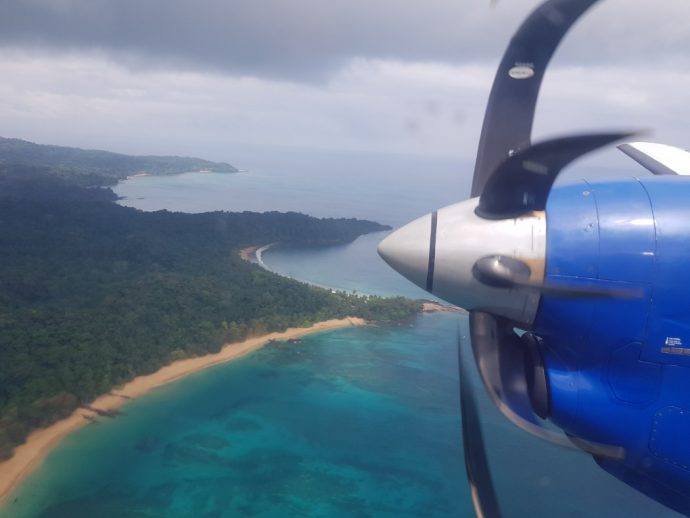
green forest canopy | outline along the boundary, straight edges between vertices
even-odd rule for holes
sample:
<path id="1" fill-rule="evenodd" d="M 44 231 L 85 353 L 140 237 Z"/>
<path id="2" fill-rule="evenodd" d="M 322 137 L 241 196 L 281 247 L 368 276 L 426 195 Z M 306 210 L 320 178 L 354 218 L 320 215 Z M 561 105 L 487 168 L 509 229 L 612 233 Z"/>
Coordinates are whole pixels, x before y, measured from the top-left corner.
<path id="1" fill-rule="evenodd" d="M 319 320 L 353 315 L 372 320 L 397 320 L 418 312 L 420 303 L 400 298 L 363 297 L 316 288 L 274 274 L 238 259 L 238 248 L 275 242 L 296 245 L 319 245 L 349 242 L 362 234 L 388 228 L 373 222 L 350 219 L 318 219 L 295 213 L 224 213 L 186 214 L 163 211 L 147 213 L 113 204 L 115 196 L 109 189 L 81 187 L 67 183 L 52 171 L 40 167 L 0 165 L 0 458 L 7 458 L 32 428 L 46 426 L 137 375 L 150 373 L 173 360 L 218 351 L 224 343 L 239 340 L 250 335 L 310 324 Z"/>

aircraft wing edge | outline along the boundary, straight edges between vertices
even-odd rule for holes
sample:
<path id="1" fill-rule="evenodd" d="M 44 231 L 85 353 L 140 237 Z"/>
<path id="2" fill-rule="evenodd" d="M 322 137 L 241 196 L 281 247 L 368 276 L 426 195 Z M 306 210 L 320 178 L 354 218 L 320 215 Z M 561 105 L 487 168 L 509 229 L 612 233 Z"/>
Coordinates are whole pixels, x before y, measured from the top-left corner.
<path id="1" fill-rule="evenodd" d="M 621 151 L 636 161 L 655 175 L 686 175 L 690 176 L 690 152 L 680 148 L 664 144 L 645 142 L 633 142 L 620 145 L 618 147 Z"/>

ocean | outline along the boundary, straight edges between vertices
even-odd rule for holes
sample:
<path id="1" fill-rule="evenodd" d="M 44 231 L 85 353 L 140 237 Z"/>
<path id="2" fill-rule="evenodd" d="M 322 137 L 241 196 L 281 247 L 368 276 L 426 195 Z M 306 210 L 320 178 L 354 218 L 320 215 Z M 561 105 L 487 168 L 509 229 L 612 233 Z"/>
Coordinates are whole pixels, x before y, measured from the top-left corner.
<path id="1" fill-rule="evenodd" d="M 2 515 L 12 517 L 91 517 L 370 516 L 474 516 L 464 471 L 460 424 L 457 364 L 457 333 L 466 334 L 467 319 L 451 313 L 424 314 L 405 324 L 344 329 L 308 336 L 296 344 L 274 343 L 244 358 L 197 373 L 156 390 L 124 406 L 122 416 L 82 428 L 58 446 L 12 498 Z M 322 217 L 338 216 L 368 218 L 395 226 L 467 195 L 467 177 L 454 162 L 377 156 L 334 157 L 332 163 L 295 155 L 258 158 L 255 163 L 239 164 L 250 172 L 230 175 L 197 173 L 167 177 L 135 177 L 116 187 L 122 204 L 146 210 L 294 210 Z M 505 516 L 676 516 L 601 471 L 584 453 L 548 445 L 514 428 L 497 412 L 474 377 L 492 472 Z M 278 273 L 320 285 L 366 293 L 418 297 L 424 294 L 393 272 L 376 256 L 375 246 L 385 233 L 364 236 L 349 245 L 307 249 L 270 249 L 262 256 L 267 266 Z"/>
<path id="2" fill-rule="evenodd" d="M 121 417 L 81 429 L 66 439 L 18 494 L 13 516 L 70 517 L 137 516 L 195 517 L 208 516 L 451 516 L 458 509 L 467 508 L 469 498 L 461 463 L 457 390 L 453 341 L 438 342 L 438 337 L 454 333 L 456 322 L 442 314 L 402 327 L 353 328 L 303 338 L 300 343 L 275 343 L 247 357 L 192 375 L 127 404 Z M 435 344 L 424 349 L 416 344 Z"/>

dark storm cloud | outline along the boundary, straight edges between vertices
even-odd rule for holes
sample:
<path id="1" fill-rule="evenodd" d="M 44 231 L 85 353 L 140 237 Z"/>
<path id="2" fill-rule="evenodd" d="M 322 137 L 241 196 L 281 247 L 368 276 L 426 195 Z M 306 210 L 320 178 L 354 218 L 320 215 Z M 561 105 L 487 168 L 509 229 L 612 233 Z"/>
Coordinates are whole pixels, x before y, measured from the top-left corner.
<path id="1" fill-rule="evenodd" d="M 512 31 L 527 12 L 537 3 L 533 0 L 504 0 L 492 9 L 487 0 L 95 0 L 0 0 L 0 45 L 11 48 L 37 48 L 43 51 L 101 51 L 132 66 L 211 69 L 234 74 L 313 81 L 325 78 L 353 57 L 458 63 L 468 61 L 497 60 Z M 690 13 L 688 0 L 660 0 L 651 13 L 648 0 L 608 0 L 582 24 L 576 45 L 568 45 L 563 59 L 589 63 L 609 60 L 644 59 L 642 55 L 682 56 L 681 52 L 690 46 L 689 32 L 678 24 Z"/>
<path id="2" fill-rule="evenodd" d="M 403 56 L 414 59 L 451 56 L 450 50 L 458 46 L 448 28 L 436 28 L 432 37 L 428 33 L 424 7 L 413 2 L 378 0 L 366 3 L 334 0 L 196 0 L 85 0 L 21 1 L 11 0 L 3 5 L 0 21 L 0 42 L 6 45 L 47 47 L 57 49 L 91 48 L 114 52 L 135 61 L 139 59 L 189 66 L 211 67 L 236 73 L 265 76 L 309 77 L 326 75 L 353 55 L 382 57 Z M 459 19 L 461 9 L 450 7 L 444 9 L 451 18 Z"/>

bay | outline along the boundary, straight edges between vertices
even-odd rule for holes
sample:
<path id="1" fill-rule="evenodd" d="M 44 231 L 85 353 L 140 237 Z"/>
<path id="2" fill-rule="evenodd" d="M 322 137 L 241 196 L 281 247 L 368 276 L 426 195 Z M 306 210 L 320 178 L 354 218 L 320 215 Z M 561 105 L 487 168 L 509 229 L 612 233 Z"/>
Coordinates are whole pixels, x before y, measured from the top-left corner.
<path id="1" fill-rule="evenodd" d="M 435 209 L 466 197 L 468 191 L 471 165 L 448 159 L 428 159 L 405 156 L 354 153 L 282 150 L 278 152 L 248 155 L 232 162 L 245 172 L 233 174 L 197 173 L 169 176 L 139 176 L 120 183 L 114 190 L 122 199 L 121 204 L 149 211 L 163 209 L 194 213 L 218 210 L 285 211 L 303 212 L 316 217 L 354 217 L 373 220 L 394 226 L 398 226 Z"/>

